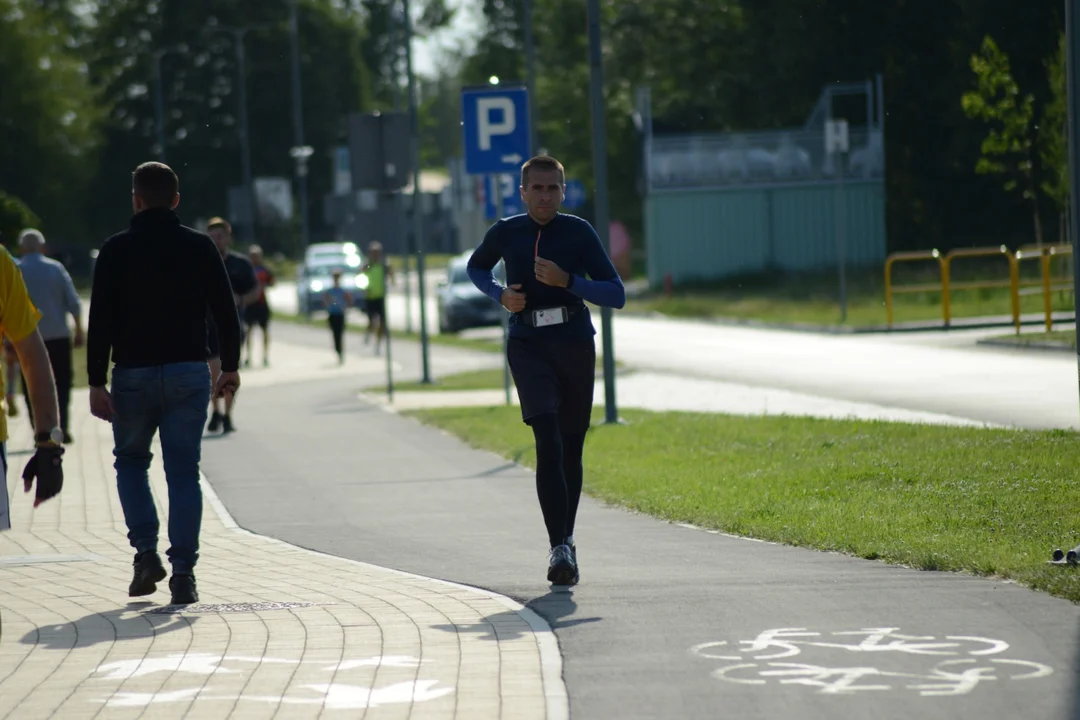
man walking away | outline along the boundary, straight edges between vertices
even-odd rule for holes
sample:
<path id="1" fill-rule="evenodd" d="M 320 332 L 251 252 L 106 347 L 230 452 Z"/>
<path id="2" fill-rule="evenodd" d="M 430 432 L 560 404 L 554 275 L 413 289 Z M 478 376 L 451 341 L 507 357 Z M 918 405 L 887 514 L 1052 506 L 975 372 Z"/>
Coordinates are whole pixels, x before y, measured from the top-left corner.
<path id="1" fill-rule="evenodd" d="M 224 263 L 231 285 L 236 313 L 241 329 L 241 345 L 244 341 L 244 328 L 242 315 L 246 306 L 258 298 L 260 291 L 254 268 L 250 260 L 243 255 L 229 249 L 232 239 L 231 225 L 222 217 L 214 217 L 208 222 L 207 233 L 214 242 Z M 235 430 L 231 414 L 236 399 L 232 395 L 222 399 L 216 396 L 213 399 L 213 412 L 207 427 L 208 432 L 215 432 L 221 429 L 225 434 Z M 217 335 L 217 324 L 211 316 L 208 323 L 208 342 L 210 350 L 209 362 L 212 375 L 212 382 L 216 383 L 221 370 L 220 348 Z"/>
<path id="2" fill-rule="evenodd" d="M 19 236 L 19 245 L 22 257 L 19 266 L 32 302 L 43 315 L 38 327 L 47 349 L 57 390 L 63 442 L 67 445 L 73 441 L 69 424 L 70 399 L 73 377 L 73 347 L 81 347 L 85 341 L 81 313 L 81 303 L 71 277 L 62 263 L 45 256 L 45 238 L 37 229 L 26 229 Z M 73 340 L 67 320 L 69 314 L 74 318 L 75 331 Z M 24 377 L 23 389 L 29 407 L 29 390 Z"/>
<path id="3" fill-rule="evenodd" d="M 24 491 L 29 492 L 36 478 L 37 488 L 34 506 L 38 506 L 61 491 L 63 484 L 62 456 L 64 452 L 62 445 L 63 436 L 58 424 L 58 408 L 48 353 L 37 327 L 41 315 L 33 305 L 18 267 L 6 249 L 0 246 L 0 334 L 10 340 L 25 372 L 29 389 L 29 398 L 35 420 L 35 453 L 23 469 Z M 8 437 L 6 415 L 0 411 L 0 476 L 4 481 L 0 486 L 0 530 L 10 530 L 10 512 L 6 485 L 7 469 L 6 441 Z"/>
<path id="4" fill-rule="evenodd" d="M 157 551 L 159 522 L 149 483 L 152 439 L 158 431 L 168 489 L 168 556 L 174 570 L 169 584 L 174 605 L 198 602 L 194 571 L 198 558 L 202 508 L 200 481 L 201 440 L 210 397 L 231 396 L 239 389 L 240 323 L 222 256 L 208 236 L 182 225 L 174 211 L 179 201 L 177 176 L 167 165 L 151 162 L 140 165 L 132 176 L 134 214 L 128 229 L 107 239 L 100 249 L 93 281 L 89 318 L 87 360 L 92 414 L 112 423 L 118 492 L 135 557 L 130 597 L 150 595 L 167 575 Z M 213 315 L 221 348 L 221 372 L 212 388 L 208 364 L 207 307 Z M 110 353 L 113 363 L 111 392 L 106 386 Z"/>
<path id="5" fill-rule="evenodd" d="M 536 485 L 551 549 L 547 579 L 554 584 L 575 584 L 579 577 L 574 528 L 583 482 L 582 454 L 586 434 L 590 426 L 595 377 L 595 331 L 586 302 L 620 309 L 625 303 L 625 289 L 593 227 L 583 219 L 557 212 L 565 194 L 564 167 L 554 158 L 538 155 L 522 166 L 520 193 L 528 213 L 501 220 L 491 227 L 468 261 L 468 274 L 476 286 L 510 311 L 507 357 L 517 389 L 524 422 L 532 426 L 536 447 Z M 500 259 L 504 260 L 509 287 L 502 287 L 491 272 Z"/>
<path id="6" fill-rule="evenodd" d="M 269 332 L 268 327 L 271 315 L 265 291 L 267 287 L 272 287 L 275 283 L 275 278 L 273 274 L 263 263 L 263 256 L 262 249 L 257 245 L 251 245 L 249 249 L 249 259 L 253 267 L 259 289 L 258 295 L 255 300 L 245 308 L 246 340 L 246 355 L 245 366 L 250 367 L 252 356 L 252 339 L 255 326 L 261 327 L 263 342 L 263 367 L 269 366 L 268 350 L 269 346 Z"/>
<path id="7" fill-rule="evenodd" d="M 343 335 L 345 326 L 347 308 L 351 306 L 353 301 L 351 294 L 341 287 L 342 271 L 334 271 L 332 275 L 333 286 L 324 292 L 323 302 L 328 314 L 328 320 L 332 334 L 334 347 L 339 359 L 339 364 L 343 364 L 345 360 Z"/>
<path id="8" fill-rule="evenodd" d="M 368 345 L 373 330 L 376 336 L 376 343 L 375 352 L 377 356 L 381 351 L 381 343 L 385 336 L 386 331 L 385 322 L 385 302 L 387 282 L 393 280 L 393 271 L 383 256 L 381 242 L 371 242 L 368 248 L 368 260 L 363 266 L 361 272 L 368 278 L 368 283 L 365 293 L 365 312 L 368 318 L 368 326 L 365 332 L 364 343 Z"/>

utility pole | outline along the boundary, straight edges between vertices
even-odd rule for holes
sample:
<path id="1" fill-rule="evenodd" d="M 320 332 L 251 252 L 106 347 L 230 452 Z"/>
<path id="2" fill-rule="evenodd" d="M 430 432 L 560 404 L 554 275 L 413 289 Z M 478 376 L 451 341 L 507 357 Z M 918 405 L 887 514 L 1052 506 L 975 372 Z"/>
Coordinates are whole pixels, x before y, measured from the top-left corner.
<path id="1" fill-rule="evenodd" d="M 406 68 L 408 79 L 408 100 L 411 130 L 410 150 L 413 175 L 413 223 L 417 262 L 418 292 L 420 307 L 420 325 L 422 368 L 422 383 L 431 384 L 429 356 L 428 331 L 426 319 L 424 266 L 424 247 L 420 176 L 419 124 L 418 117 L 416 83 L 412 57 L 412 25 L 409 0 L 402 0 L 406 58 Z"/>
<path id="2" fill-rule="evenodd" d="M 187 53 L 187 47 L 184 43 L 179 45 L 154 50 L 152 54 L 154 66 L 155 98 L 155 119 L 159 161 L 164 164 L 166 160 L 166 141 L 164 123 L 164 112 L 163 83 L 161 67 L 161 61 L 164 55 L 171 53 Z"/>
<path id="3" fill-rule="evenodd" d="M 537 105 L 535 79 L 535 57 L 534 38 L 532 22 L 533 8 L 533 0 L 524 0 L 524 29 L 528 98 L 530 129 L 530 154 L 535 155 L 538 149 L 536 109 Z"/>
<path id="4" fill-rule="evenodd" d="M 1080 41 L 1080 0 L 1066 0 L 1065 16 L 1067 57 L 1066 62 L 1067 67 L 1068 147 L 1070 190 L 1069 222 L 1073 254 L 1072 261 L 1074 276 L 1074 313 L 1077 305 L 1075 293 L 1080 292 L 1080 55 L 1080 50 L 1077 46 Z M 1080 344 L 1077 353 L 1078 370 L 1080 370 Z"/>
<path id="5" fill-rule="evenodd" d="M 294 137 L 294 146 L 289 152 L 295 160 L 299 194 L 299 210 L 301 222 L 303 248 L 306 250 L 310 242 L 308 207 L 308 199 L 307 160 L 314 150 L 304 144 L 304 136 L 302 104 L 301 72 L 299 48 L 298 13 L 298 0 L 290 0 L 289 6 L 290 14 L 289 18 L 290 34 Z"/>
<path id="6" fill-rule="evenodd" d="M 603 92 L 603 71 L 602 67 L 599 0 L 588 0 L 588 24 L 593 162 L 595 190 L 595 204 L 594 213 L 596 228 L 605 250 L 610 255 L 610 232 L 605 125 L 605 112 Z M 618 422 L 615 392 L 615 373 L 612 327 L 612 310 L 608 307 L 601 307 L 603 361 L 605 393 L 605 424 L 613 424 Z"/>

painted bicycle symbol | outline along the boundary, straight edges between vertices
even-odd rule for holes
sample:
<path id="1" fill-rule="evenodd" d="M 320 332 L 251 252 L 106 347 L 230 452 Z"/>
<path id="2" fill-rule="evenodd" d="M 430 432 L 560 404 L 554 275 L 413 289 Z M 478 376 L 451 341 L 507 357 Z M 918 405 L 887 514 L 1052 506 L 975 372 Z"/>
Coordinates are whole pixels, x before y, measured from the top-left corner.
<path id="1" fill-rule="evenodd" d="M 870 628 L 824 634 L 801 628 L 777 628 L 763 631 L 753 639 L 730 644 L 723 640 L 703 643 L 690 648 L 691 653 L 704 659 L 722 661 L 726 664 L 713 671 L 712 677 L 729 682 L 762 686 L 774 681 L 782 685 L 802 685 L 816 688 L 821 694 L 855 694 L 860 692 L 892 690 L 897 685 L 925 696 L 952 696 L 968 694 L 981 683 L 991 681 L 1035 679 L 1052 675 L 1053 669 L 1043 663 L 999 657 L 1010 648 L 1006 641 L 976 636 L 952 635 L 941 638 L 901 634 L 898 628 Z M 891 667 L 883 668 L 870 666 L 858 661 L 835 666 L 790 660 L 810 649 L 830 657 L 850 654 L 853 658 L 889 658 Z M 920 662 L 912 658 L 931 658 L 934 663 Z"/>

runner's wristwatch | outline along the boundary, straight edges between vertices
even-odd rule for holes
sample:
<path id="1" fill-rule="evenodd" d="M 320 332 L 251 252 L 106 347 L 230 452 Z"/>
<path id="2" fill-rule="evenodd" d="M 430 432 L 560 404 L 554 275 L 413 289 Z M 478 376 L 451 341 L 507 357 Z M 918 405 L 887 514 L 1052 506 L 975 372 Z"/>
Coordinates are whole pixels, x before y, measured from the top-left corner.
<path id="1" fill-rule="evenodd" d="M 56 427 L 47 432 L 39 432 L 35 434 L 35 444 L 39 446 L 44 445 L 52 445 L 59 446 L 63 444 L 64 434 L 60 428 Z"/>

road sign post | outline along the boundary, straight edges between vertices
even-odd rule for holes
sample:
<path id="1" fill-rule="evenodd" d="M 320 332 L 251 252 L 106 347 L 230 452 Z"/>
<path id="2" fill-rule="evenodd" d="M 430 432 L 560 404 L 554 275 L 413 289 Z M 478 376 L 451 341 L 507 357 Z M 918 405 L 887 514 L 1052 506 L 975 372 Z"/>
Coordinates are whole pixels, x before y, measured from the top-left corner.
<path id="1" fill-rule="evenodd" d="M 462 104 L 465 168 L 467 174 L 484 176 L 485 213 L 489 220 L 521 212 L 519 196 L 512 192 L 522 164 L 531 154 L 533 138 L 528 89 L 519 87 L 486 87 L 480 88 L 465 88 L 462 92 Z M 511 377 L 506 353 L 509 329 L 509 314 L 503 320 L 503 354 L 505 402 L 511 404 Z"/>
<path id="2" fill-rule="evenodd" d="M 605 134 L 605 118 L 601 48 L 599 0 L 588 0 L 588 24 L 593 165 L 595 185 L 595 199 L 594 216 L 596 229 L 610 257 L 610 230 L 607 179 L 607 150 Z M 609 424 L 618 423 L 618 415 L 616 406 L 612 325 L 612 309 L 604 306 L 601 313 L 605 400 L 605 422 Z"/>
<path id="3" fill-rule="evenodd" d="M 845 119 L 835 119 L 826 121 L 825 136 L 826 152 L 834 157 L 836 177 L 835 210 L 835 229 L 837 260 L 839 271 L 839 289 L 841 312 L 841 324 L 847 321 L 846 254 L 846 212 L 844 204 L 844 177 L 849 143 L 848 124 Z"/>
<path id="4" fill-rule="evenodd" d="M 1073 251 L 1072 261 L 1074 276 L 1074 314 L 1078 303 L 1075 298 L 1080 290 L 1080 59 L 1077 46 L 1080 41 L 1080 0 L 1066 0 L 1065 16 L 1066 20 L 1068 136 L 1069 177 L 1070 183 L 1069 226 Z M 1080 344 L 1077 348 L 1078 384 L 1080 386 Z"/>

